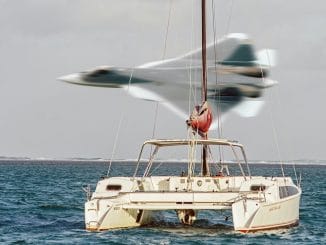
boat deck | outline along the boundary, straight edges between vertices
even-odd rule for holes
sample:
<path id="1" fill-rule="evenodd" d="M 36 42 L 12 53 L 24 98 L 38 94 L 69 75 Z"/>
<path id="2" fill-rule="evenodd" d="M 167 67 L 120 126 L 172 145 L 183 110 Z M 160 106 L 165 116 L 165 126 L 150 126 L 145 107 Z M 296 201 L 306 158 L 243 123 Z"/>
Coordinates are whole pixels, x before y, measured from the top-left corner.
<path id="1" fill-rule="evenodd" d="M 128 203 L 122 205 L 122 208 L 126 209 L 130 209 L 157 210 L 174 210 L 185 209 L 202 210 L 206 209 L 211 210 L 227 209 L 231 209 L 232 204 L 237 201 L 244 198 L 265 201 L 265 198 L 257 192 L 188 192 L 167 192 L 148 191 L 144 192 L 135 192 L 125 193 L 121 195 L 124 200 L 128 200 Z"/>

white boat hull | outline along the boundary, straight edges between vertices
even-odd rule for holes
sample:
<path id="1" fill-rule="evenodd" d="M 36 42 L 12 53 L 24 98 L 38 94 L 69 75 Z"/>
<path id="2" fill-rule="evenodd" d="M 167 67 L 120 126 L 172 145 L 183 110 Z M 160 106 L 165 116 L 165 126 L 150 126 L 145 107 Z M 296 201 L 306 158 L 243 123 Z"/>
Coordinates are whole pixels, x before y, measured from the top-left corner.
<path id="1" fill-rule="evenodd" d="M 300 201 L 301 191 L 296 195 L 292 196 L 282 200 L 270 203 L 260 203 L 254 200 L 241 200 L 237 202 L 232 205 L 232 211 L 234 228 L 235 230 L 247 233 L 248 232 L 254 232 L 260 230 L 264 230 L 289 227 L 297 225 L 299 222 L 299 205 Z"/>
<path id="2" fill-rule="evenodd" d="M 301 190 L 293 184 L 291 178 L 268 178 L 257 176 L 244 180 L 243 176 L 227 177 L 193 177 L 191 181 L 192 185 L 190 191 L 183 188 L 187 183 L 184 177 L 172 176 L 152 176 L 154 177 L 138 178 L 114 177 L 99 181 L 97 188 L 92 197 L 85 205 L 85 221 L 87 230 L 96 231 L 136 227 L 147 224 L 151 221 L 153 211 L 176 210 L 180 221 L 185 224 L 191 224 L 195 222 L 197 213 L 203 210 L 214 210 L 231 209 L 232 211 L 234 229 L 243 232 L 250 232 L 261 230 L 279 228 L 297 224 L 299 219 L 299 206 Z M 279 188 L 287 188 L 292 187 L 292 192 L 285 196 L 280 196 Z M 115 186 L 119 183 L 122 189 L 118 191 L 107 191 L 108 186 Z M 252 190 L 252 186 L 256 187 L 265 186 L 266 190 L 262 191 Z M 286 186 L 281 185 L 286 182 Z"/>
<path id="3" fill-rule="evenodd" d="M 115 205 L 108 200 L 100 200 L 98 199 L 90 201 L 85 204 L 85 219 L 86 229 L 90 231 L 98 231 L 114 229 L 123 228 L 128 228 L 137 227 L 148 223 L 151 219 L 151 211 L 145 210 L 129 209 L 125 209 L 120 206 L 122 205 Z"/>

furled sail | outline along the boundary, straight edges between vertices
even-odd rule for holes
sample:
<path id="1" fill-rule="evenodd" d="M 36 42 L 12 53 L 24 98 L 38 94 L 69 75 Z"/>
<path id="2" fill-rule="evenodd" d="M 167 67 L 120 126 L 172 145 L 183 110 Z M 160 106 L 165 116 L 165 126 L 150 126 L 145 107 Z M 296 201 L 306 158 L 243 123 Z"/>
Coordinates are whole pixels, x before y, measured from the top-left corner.
<path id="1" fill-rule="evenodd" d="M 213 119 L 211 110 L 207 102 L 206 100 L 202 105 L 196 105 L 190 117 L 186 122 L 188 126 L 192 127 L 193 131 L 198 132 L 198 133 L 201 137 L 205 137 L 206 136 L 211 124 Z"/>

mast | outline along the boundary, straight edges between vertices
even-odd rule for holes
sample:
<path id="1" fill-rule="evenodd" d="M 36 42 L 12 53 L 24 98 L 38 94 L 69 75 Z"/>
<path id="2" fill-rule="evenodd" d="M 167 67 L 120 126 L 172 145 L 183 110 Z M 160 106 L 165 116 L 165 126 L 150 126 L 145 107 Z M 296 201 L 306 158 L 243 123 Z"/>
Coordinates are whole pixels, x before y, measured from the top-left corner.
<path id="1" fill-rule="evenodd" d="M 201 28 L 202 36 L 202 83 L 201 94 L 202 102 L 204 103 L 207 99 L 207 77 L 206 58 L 206 0 L 202 0 L 201 2 L 202 16 L 201 14 L 202 22 Z"/>
<path id="2" fill-rule="evenodd" d="M 202 37 L 202 81 L 201 94 L 202 104 L 204 104 L 207 100 L 207 77 L 206 56 L 206 0 L 202 0 L 201 2 L 201 6 L 202 14 L 201 12 L 202 23 L 201 27 Z M 207 161 L 207 146 L 203 144 L 202 153 L 202 172 L 203 176 L 205 176 L 209 175 L 209 167 Z M 207 140 L 207 133 L 202 137 Z"/>

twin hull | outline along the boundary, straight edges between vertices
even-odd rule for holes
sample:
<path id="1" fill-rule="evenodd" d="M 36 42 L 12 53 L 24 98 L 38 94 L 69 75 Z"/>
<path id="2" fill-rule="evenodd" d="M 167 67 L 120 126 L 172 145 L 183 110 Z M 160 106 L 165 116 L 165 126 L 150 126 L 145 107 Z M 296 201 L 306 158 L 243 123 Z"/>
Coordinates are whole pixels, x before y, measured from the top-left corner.
<path id="1" fill-rule="evenodd" d="M 270 178 L 260 176 L 247 178 L 242 176 L 230 177 L 194 177 L 164 176 L 154 176 L 141 178 L 115 177 L 100 180 L 90 200 L 85 203 L 85 221 L 87 230 L 103 230 L 134 227 L 147 224 L 151 221 L 153 211 L 168 210 L 174 210 L 185 215 L 190 211 L 194 215 L 200 210 L 211 210 L 232 209 L 234 229 L 245 232 L 291 226 L 297 224 L 299 219 L 299 206 L 301 191 L 292 181 L 290 177 Z"/>

